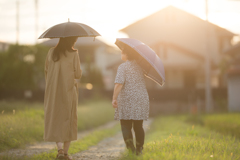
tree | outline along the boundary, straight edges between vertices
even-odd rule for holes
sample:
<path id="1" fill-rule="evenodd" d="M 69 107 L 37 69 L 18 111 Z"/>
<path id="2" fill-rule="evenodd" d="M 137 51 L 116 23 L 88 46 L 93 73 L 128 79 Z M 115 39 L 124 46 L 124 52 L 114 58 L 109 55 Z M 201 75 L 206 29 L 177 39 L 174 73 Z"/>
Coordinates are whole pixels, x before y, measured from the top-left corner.
<path id="1" fill-rule="evenodd" d="M 102 74 L 100 70 L 92 63 L 90 61 L 90 57 L 88 57 L 84 60 L 86 60 L 86 69 L 85 71 L 86 73 L 82 75 L 81 82 L 82 83 L 90 83 L 92 84 L 94 88 L 104 88 L 104 84 Z"/>
<path id="2" fill-rule="evenodd" d="M 38 45 L 33 46 L 21 45 L 15 44 L 17 45 L 11 45 L 8 50 L 8 51 L 0 53 L 0 90 L 24 90 L 29 89 L 33 90 L 38 88 L 37 81 L 35 80 L 39 79 L 44 78 L 44 69 L 45 59 L 47 52 L 48 49 L 42 46 Z"/>

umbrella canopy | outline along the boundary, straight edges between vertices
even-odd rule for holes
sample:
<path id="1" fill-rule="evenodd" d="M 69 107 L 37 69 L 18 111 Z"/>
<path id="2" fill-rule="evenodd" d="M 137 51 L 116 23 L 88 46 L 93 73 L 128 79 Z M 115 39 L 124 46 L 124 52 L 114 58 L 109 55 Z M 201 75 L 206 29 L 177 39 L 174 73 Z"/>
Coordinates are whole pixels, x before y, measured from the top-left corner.
<path id="1" fill-rule="evenodd" d="M 78 37 L 93 37 L 100 36 L 100 34 L 96 31 L 90 27 L 86 25 L 81 23 L 71 22 L 68 22 L 64 23 L 58 24 L 46 30 L 39 38 L 39 39 L 46 38 L 62 38 L 75 36 Z"/>
<path id="2" fill-rule="evenodd" d="M 140 41 L 135 39 L 127 38 L 117 38 L 116 42 L 115 43 L 121 50 L 126 49 L 129 53 L 134 52 L 140 55 L 138 59 L 136 60 L 139 65 L 143 70 L 145 76 L 151 79 L 161 86 L 164 84 L 165 80 L 165 73 L 163 64 L 161 60 L 157 55 L 151 48 Z"/>

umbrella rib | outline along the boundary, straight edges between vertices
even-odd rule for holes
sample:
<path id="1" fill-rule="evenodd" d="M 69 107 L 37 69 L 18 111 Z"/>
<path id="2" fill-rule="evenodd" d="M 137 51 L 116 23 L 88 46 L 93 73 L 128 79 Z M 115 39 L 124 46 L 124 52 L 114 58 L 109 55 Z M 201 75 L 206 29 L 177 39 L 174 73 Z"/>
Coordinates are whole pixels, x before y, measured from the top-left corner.
<path id="1" fill-rule="evenodd" d="M 130 47 L 134 48 L 136 47 L 126 41 L 122 39 L 120 40 L 122 41 L 130 46 Z"/>
<path id="2" fill-rule="evenodd" d="M 37 39 L 43 38 L 52 27 L 48 29 Z"/>
<path id="3" fill-rule="evenodd" d="M 141 56 L 142 57 L 140 61 L 139 59 L 139 63 L 141 63 L 143 60 L 147 60 L 143 58 L 145 57 Z M 147 72 L 145 73 L 149 73 L 149 72 L 151 68 L 152 67 L 148 67 L 148 70 L 144 70 Z"/>
<path id="4" fill-rule="evenodd" d="M 65 35 L 65 33 L 67 26 L 68 23 L 67 22 L 63 32 L 63 35 Z"/>
<path id="5" fill-rule="evenodd" d="M 159 83 L 156 79 L 158 79 L 153 76 L 152 77 L 148 75 L 145 74 L 145 76 L 152 80 L 161 86 L 163 86 L 165 82 L 165 81 Z"/>
<path id="6" fill-rule="evenodd" d="M 154 77 L 156 76 L 144 74 L 145 76 L 153 80 L 159 84 L 162 85 L 164 83 L 164 79 L 163 81 L 160 80 L 159 82 L 158 78 Z M 143 70 L 145 71 L 144 68 Z M 162 84 L 162 82 L 163 82 L 163 83 Z"/>
<path id="7" fill-rule="evenodd" d="M 82 28 L 86 33 L 87 35 L 88 33 L 88 31 L 85 27 L 85 26 L 80 23 L 77 24 L 82 27 Z M 91 32 L 91 34 L 92 34 L 92 33 Z"/>
<path id="8" fill-rule="evenodd" d="M 163 77 L 159 70 L 158 69 L 155 65 L 155 64 L 150 61 L 146 56 L 142 54 L 142 55 L 147 61 L 153 65 L 155 70 L 162 76 L 160 77 Z M 134 49 L 141 53 L 143 53 L 135 47 L 134 48 Z"/>

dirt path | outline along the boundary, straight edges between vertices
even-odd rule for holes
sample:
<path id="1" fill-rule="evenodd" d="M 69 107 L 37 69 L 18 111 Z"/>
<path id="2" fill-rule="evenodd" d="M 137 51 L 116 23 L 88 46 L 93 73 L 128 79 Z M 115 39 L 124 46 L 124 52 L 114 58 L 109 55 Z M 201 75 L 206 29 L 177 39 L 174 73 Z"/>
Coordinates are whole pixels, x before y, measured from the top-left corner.
<path id="1" fill-rule="evenodd" d="M 52 142 L 40 142 L 35 144 L 26 146 L 24 149 L 11 149 L 7 151 L 3 152 L 0 153 L 0 155 L 17 156 L 17 157 L 26 156 L 30 156 L 42 153 L 43 152 L 48 152 L 50 150 L 55 148 L 56 147 L 56 143 Z M 78 139 L 80 139 L 88 135 L 96 130 L 111 128 L 117 124 L 119 122 L 115 121 L 113 121 L 108 123 L 90 130 L 84 131 L 79 132 L 78 135 Z"/>
<path id="2" fill-rule="evenodd" d="M 102 141 L 96 145 L 89 148 L 88 150 L 84 151 L 78 153 L 73 155 L 74 160 L 113 160 L 119 158 L 121 153 L 124 152 L 125 148 L 125 144 L 123 140 L 123 138 L 121 132 L 119 132 L 119 133 L 112 137 L 107 138 Z M 144 121 L 144 130 L 147 131 L 150 127 L 150 125 L 152 121 L 152 119 L 151 119 L 147 121 Z"/>
<path id="3" fill-rule="evenodd" d="M 77 153 L 73 155 L 74 160 L 110 160 L 117 159 L 120 155 L 125 149 L 125 145 L 122 136 L 121 132 L 118 132 L 115 136 L 107 138 L 103 140 L 96 145 L 89 148 L 88 150 Z M 56 144 L 52 142 L 43 142 L 28 146 L 24 149 L 12 149 L 5 152 L 0 153 L 0 155 L 5 155 L 21 157 L 22 156 L 30 156 L 42 153 L 43 152 L 47 152 L 52 149 L 56 148 Z M 102 129 L 112 128 L 114 126 L 118 123 L 120 122 L 117 121 L 113 121 L 99 127 L 90 130 L 84 131 L 78 133 L 78 139 L 80 139 L 84 137 L 97 130 Z M 149 127 L 152 121 L 152 119 L 149 120 L 144 122 L 143 127 L 144 125 L 144 130 L 146 131 L 151 127 Z"/>

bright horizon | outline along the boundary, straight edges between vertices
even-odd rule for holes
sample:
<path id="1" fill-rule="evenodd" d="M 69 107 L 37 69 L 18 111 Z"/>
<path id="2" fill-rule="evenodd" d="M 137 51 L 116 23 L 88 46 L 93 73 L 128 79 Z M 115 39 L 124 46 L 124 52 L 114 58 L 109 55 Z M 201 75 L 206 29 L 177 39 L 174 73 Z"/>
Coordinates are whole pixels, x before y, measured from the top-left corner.
<path id="1" fill-rule="evenodd" d="M 146 1 L 138 0 L 122 0 L 121 3 L 116 3 L 119 1 L 111 0 L 104 0 L 100 1 L 96 0 L 80 0 L 82 1 L 70 0 L 66 1 L 62 0 L 38 0 L 38 32 L 37 37 L 39 37 L 45 30 L 54 25 L 61 23 L 67 22 L 69 17 L 71 22 L 78 22 L 86 24 L 92 27 L 102 35 L 100 39 L 113 46 L 116 38 L 121 37 L 127 37 L 127 35 L 117 32 L 121 29 L 170 5 L 172 5 L 188 12 L 202 19 L 206 19 L 205 10 L 205 0 L 171 0 L 167 1 L 161 0 L 150 0 Z M 236 34 L 240 34 L 240 22 L 235 20 L 240 17 L 240 1 L 226 0 L 209 0 L 209 21 Z M 19 0 L 20 4 L 19 8 L 20 10 L 19 44 L 33 44 L 36 42 L 35 21 L 35 1 L 23 0 Z M 16 0 L 0 0 L 0 21 L 3 22 L 0 27 L 0 41 L 15 43 L 16 41 Z M 43 40 L 37 40 L 38 44 Z"/>

